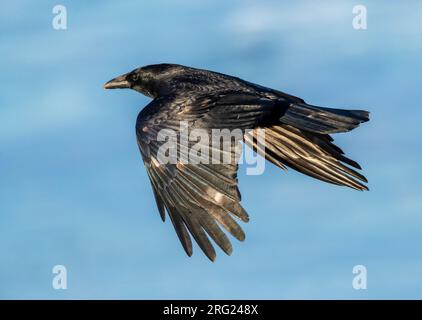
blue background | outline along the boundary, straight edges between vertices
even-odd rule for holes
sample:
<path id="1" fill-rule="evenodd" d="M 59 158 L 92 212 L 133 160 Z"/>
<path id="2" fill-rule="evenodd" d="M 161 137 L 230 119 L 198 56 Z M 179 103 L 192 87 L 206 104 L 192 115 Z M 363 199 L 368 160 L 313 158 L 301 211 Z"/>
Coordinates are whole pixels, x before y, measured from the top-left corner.
<path id="1" fill-rule="evenodd" d="M 0 147 L 0 298 L 144 298 L 266 298 L 270 299 L 309 298 L 422 298 L 422 266 L 421 141 L 422 5 L 420 1 L 393 2 L 386 1 L 213 1 L 182 0 L 172 1 L 60 1 L 68 10 L 68 30 L 58 31 L 52 28 L 52 9 L 57 1 L 3 1 L 0 5 Z M 108 79 L 139 66 L 161 62 L 178 63 L 227 73 L 299 96 L 312 104 L 341 108 L 360 108 L 371 110 L 371 121 L 351 133 L 336 135 L 336 142 L 364 167 L 371 191 L 363 193 L 322 183 L 292 171 L 286 173 L 268 164 L 262 176 L 246 176 L 244 166 L 239 171 L 243 205 L 252 217 L 250 223 L 243 225 L 247 235 L 245 243 L 234 242 L 234 254 L 228 258 L 220 250 L 216 263 L 209 262 L 195 246 L 193 258 L 186 257 L 169 222 L 161 223 L 136 143 L 134 130 L 136 115 L 149 99 L 129 90 L 106 91 L 101 87 Z M 368 8 L 368 29 L 359 31 L 352 28 L 352 7 L 362 3 Z M 68 273 L 68 290 L 52 289 L 52 267 L 58 264 L 66 265 Z M 352 289 L 352 267 L 359 264 L 366 265 L 368 272 L 368 290 Z"/>

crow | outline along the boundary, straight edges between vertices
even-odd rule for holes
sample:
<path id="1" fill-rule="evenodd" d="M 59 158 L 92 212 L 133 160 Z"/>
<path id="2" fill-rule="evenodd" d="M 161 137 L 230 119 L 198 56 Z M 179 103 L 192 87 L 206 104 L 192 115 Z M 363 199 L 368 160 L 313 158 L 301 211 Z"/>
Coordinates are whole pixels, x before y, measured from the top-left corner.
<path id="1" fill-rule="evenodd" d="M 158 137 L 161 130 L 172 130 L 176 133 L 177 139 L 173 140 L 176 149 L 182 149 L 180 123 L 184 121 L 189 129 L 202 129 L 209 133 L 214 129 L 242 129 L 242 141 L 271 163 L 283 169 L 289 167 L 309 176 L 326 182 L 359 190 L 368 190 L 366 178 L 354 169 L 362 169 L 358 163 L 345 156 L 343 151 L 335 145 L 330 134 L 350 131 L 369 119 L 369 112 L 361 110 L 346 110 L 321 107 L 308 104 L 302 99 L 286 93 L 249 82 L 230 75 L 174 64 L 156 64 L 139 68 L 110 80 L 104 85 L 104 89 L 130 88 L 153 99 L 138 115 L 136 123 L 137 142 L 149 177 L 160 216 L 164 222 L 167 211 L 179 239 L 188 256 L 193 254 L 191 235 L 211 262 L 216 259 L 216 253 L 210 238 L 229 256 L 232 252 L 232 244 L 223 229 L 242 242 L 246 235 L 236 220 L 248 222 L 249 216 L 240 203 L 241 199 L 237 176 L 238 163 L 188 162 L 179 159 L 168 164 L 159 161 L 158 154 L 163 142 Z M 265 130 L 264 144 L 260 144 L 256 137 L 258 130 Z M 177 150 L 178 157 L 189 152 Z M 232 145 L 241 143 L 229 140 Z"/>

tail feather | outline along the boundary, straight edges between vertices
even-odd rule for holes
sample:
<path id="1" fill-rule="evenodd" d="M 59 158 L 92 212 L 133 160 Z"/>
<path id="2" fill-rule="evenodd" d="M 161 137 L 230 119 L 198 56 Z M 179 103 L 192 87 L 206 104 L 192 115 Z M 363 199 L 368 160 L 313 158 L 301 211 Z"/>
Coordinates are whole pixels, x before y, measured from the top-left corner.
<path id="1" fill-rule="evenodd" d="M 332 143 L 332 139 L 329 135 L 311 132 L 285 124 L 280 124 L 265 128 L 265 147 L 257 143 L 254 132 L 250 132 L 245 135 L 245 143 L 262 155 L 269 161 L 283 169 L 287 166 L 307 175 L 323 181 L 338 185 L 346 186 L 358 190 L 369 190 L 363 183 L 367 182 L 366 178 L 355 170 L 343 164 L 343 162 L 357 169 L 360 169 L 359 164 L 343 155 L 343 151 Z"/>
<path id="2" fill-rule="evenodd" d="M 303 103 L 292 103 L 280 119 L 282 123 L 290 125 L 297 128 L 316 133 L 325 134 L 344 132 L 350 131 L 355 128 L 360 124 L 369 120 L 369 112 L 362 110 L 348 110 L 328 108 L 314 106 Z"/>

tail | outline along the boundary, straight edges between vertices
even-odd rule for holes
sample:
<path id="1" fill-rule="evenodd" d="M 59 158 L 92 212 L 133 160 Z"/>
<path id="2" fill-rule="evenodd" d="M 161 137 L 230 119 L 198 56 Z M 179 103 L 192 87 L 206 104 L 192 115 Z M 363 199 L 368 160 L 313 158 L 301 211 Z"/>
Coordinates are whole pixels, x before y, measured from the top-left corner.
<path id="1" fill-rule="evenodd" d="M 362 169 L 358 163 L 346 157 L 341 149 L 333 144 L 333 140 L 327 133 L 345 132 L 357 127 L 360 123 L 368 121 L 368 111 L 353 111 L 316 107 L 304 104 L 294 104 L 283 116 L 278 124 L 265 128 L 265 147 L 256 142 L 256 135 L 253 131 L 245 134 L 245 142 L 272 163 L 283 169 L 287 166 L 307 175 L 326 182 L 349 187 L 358 190 L 370 190 L 362 183 L 367 183 L 367 179 L 354 169 Z"/>
<path id="2" fill-rule="evenodd" d="M 369 112 L 361 110 L 347 110 L 327 108 L 314 106 L 303 103 L 292 103 L 281 118 L 280 120 L 282 123 L 290 125 L 297 128 L 312 132 L 324 134 L 336 133 L 349 131 L 359 126 L 360 123 L 367 122 L 369 119 Z"/>

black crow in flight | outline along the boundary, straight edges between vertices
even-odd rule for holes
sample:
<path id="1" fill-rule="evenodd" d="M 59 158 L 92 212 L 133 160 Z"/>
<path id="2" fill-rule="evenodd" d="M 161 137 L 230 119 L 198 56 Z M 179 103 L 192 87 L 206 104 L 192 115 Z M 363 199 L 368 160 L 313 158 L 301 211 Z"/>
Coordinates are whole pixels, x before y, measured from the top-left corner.
<path id="1" fill-rule="evenodd" d="M 188 163 L 180 161 L 164 164 L 158 160 L 157 153 L 162 144 L 156 136 L 162 129 L 170 129 L 180 135 L 180 121 L 187 123 L 188 129 L 203 129 L 210 133 L 212 129 L 243 129 L 243 142 L 280 168 L 290 167 L 307 175 L 326 182 L 359 190 L 369 190 L 362 182 L 367 182 L 365 177 L 352 168 L 361 169 L 358 163 L 346 157 L 341 149 L 334 144 L 330 134 L 350 131 L 369 119 L 367 111 L 334 109 L 310 105 L 300 98 L 246 81 L 239 78 L 215 72 L 171 64 L 157 64 L 139 68 L 111 80 L 104 85 L 106 89 L 131 88 L 153 99 L 138 115 L 136 126 L 137 141 L 151 184 L 161 218 L 165 220 L 166 211 L 187 254 L 192 255 L 191 234 L 209 259 L 215 260 L 216 254 L 209 237 L 217 243 L 226 254 L 231 254 L 232 246 L 222 227 L 240 241 L 244 240 L 245 234 L 234 218 L 247 222 L 250 218 L 240 204 L 241 199 L 237 184 L 237 163 Z M 255 136 L 256 130 L 265 129 L 265 145 L 259 144 Z M 181 139 L 175 139 L 175 147 L 181 149 Z M 178 155 L 182 156 L 183 151 L 178 150 Z"/>

